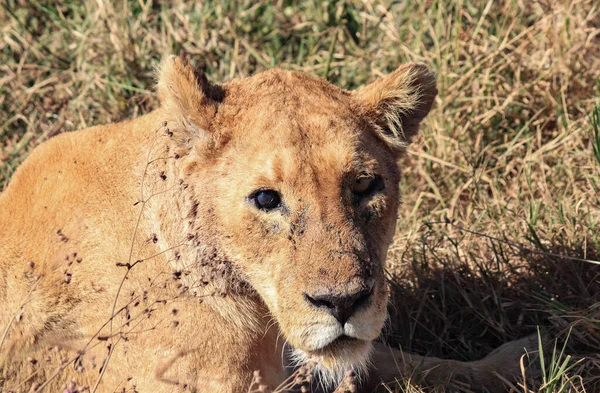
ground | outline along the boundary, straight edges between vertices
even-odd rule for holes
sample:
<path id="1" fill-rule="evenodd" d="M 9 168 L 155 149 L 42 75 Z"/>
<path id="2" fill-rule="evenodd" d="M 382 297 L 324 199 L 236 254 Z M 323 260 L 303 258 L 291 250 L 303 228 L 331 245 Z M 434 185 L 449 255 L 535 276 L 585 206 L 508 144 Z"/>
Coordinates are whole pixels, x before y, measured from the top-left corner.
<path id="1" fill-rule="evenodd" d="M 137 116 L 155 107 L 154 69 L 163 55 L 186 51 L 203 64 L 210 79 L 220 82 L 273 67 L 300 70 L 323 77 L 345 88 L 356 88 L 408 61 L 426 62 L 438 74 L 439 96 L 419 138 L 402 162 L 404 203 L 400 209 L 397 235 L 389 257 L 389 276 L 395 293 L 384 341 L 418 353 L 464 360 L 480 358 L 499 344 L 541 330 L 547 346 L 542 377 L 514 385 L 517 392 L 600 391 L 600 265 L 600 185 L 600 9 L 597 1 L 476 1 L 472 0 L 388 1 L 208 1 L 184 4 L 154 1 L 32 1 L 6 0 L 0 6 L 0 191 L 5 187 L 16 167 L 36 145 L 59 133 Z M 390 386 L 391 391 L 418 391 L 407 382 Z M 557 358 L 566 342 L 561 359 L 552 359 L 552 345 L 557 339 Z"/>

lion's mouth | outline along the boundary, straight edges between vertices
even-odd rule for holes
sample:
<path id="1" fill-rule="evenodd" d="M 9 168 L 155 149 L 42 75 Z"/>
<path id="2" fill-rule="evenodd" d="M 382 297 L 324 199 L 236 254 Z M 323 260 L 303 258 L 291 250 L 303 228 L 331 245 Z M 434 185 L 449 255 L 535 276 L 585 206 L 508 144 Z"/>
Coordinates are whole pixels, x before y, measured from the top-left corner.
<path id="1" fill-rule="evenodd" d="M 349 370 L 354 370 L 362 373 L 366 368 L 372 347 L 371 342 L 367 340 L 363 340 L 346 335 L 341 335 L 326 345 L 318 349 L 309 351 L 298 351 L 296 354 L 301 362 L 311 362 L 317 366 L 321 373 L 331 380 L 340 381 L 344 374 Z"/>
<path id="2" fill-rule="evenodd" d="M 343 334 L 336 339 L 330 344 L 329 345 L 341 344 L 349 342 L 357 341 L 361 341 L 359 339 Z"/>
<path id="3" fill-rule="evenodd" d="M 342 348 L 355 345 L 360 343 L 364 340 L 362 340 L 343 334 L 324 346 L 313 351 L 313 353 L 320 354 L 338 350 Z"/>

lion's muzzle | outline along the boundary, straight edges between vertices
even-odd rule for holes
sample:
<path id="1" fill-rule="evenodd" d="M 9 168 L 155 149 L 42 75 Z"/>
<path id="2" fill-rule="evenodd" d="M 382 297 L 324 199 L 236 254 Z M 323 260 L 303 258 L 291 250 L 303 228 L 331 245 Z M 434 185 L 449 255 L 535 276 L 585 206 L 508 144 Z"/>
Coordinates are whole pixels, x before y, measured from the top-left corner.
<path id="1" fill-rule="evenodd" d="M 350 317 L 359 309 L 368 305 L 371 299 L 373 292 L 373 284 L 368 286 L 362 285 L 349 292 L 347 291 L 342 292 L 328 291 L 318 292 L 311 294 L 304 293 L 304 299 L 312 306 L 331 314 L 343 327 Z"/>

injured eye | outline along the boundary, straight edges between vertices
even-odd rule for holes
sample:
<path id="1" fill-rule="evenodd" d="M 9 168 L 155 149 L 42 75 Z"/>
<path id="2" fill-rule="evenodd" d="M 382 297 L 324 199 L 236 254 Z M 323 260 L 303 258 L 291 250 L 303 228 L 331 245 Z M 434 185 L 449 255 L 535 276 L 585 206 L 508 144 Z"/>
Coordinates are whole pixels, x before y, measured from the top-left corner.
<path id="1" fill-rule="evenodd" d="M 354 181 L 352 186 L 352 190 L 353 194 L 361 198 L 368 197 L 375 193 L 383 190 L 384 186 L 383 179 L 378 175 L 372 175 L 364 174 L 357 177 Z"/>
<path id="2" fill-rule="evenodd" d="M 271 190 L 256 190 L 249 198 L 254 201 L 256 208 L 267 211 L 273 210 L 279 208 L 281 205 L 281 199 L 280 195 L 277 191 Z"/>

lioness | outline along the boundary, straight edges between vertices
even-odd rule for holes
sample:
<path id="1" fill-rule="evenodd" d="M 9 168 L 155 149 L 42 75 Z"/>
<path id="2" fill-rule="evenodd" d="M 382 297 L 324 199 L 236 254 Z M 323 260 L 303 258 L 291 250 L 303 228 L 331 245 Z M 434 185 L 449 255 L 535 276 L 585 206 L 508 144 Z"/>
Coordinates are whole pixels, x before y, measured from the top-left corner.
<path id="1" fill-rule="evenodd" d="M 39 146 L 18 170 L 0 200 L 0 386 L 5 391 L 57 391 L 66 385 L 69 390 L 161 392 L 185 391 L 246 392 L 256 370 L 264 385 L 274 387 L 286 379 L 286 357 L 315 369 L 320 380 L 333 387 L 349 369 L 374 381 L 388 380 L 417 368 L 421 374 L 442 379 L 454 375 L 491 390 L 501 386 L 494 373 L 497 368 L 517 368 L 521 344 L 506 347 L 480 362 L 464 363 L 412 356 L 374 344 L 385 321 L 388 295 L 383 266 L 394 232 L 400 195 L 398 159 L 417 133 L 420 121 L 428 114 L 437 93 L 434 74 L 421 64 L 409 64 L 353 93 L 303 74 L 276 69 L 221 85 L 212 84 L 183 57 L 171 57 L 160 66 L 158 80 L 159 109 L 135 120 L 62 134 Z"/>

